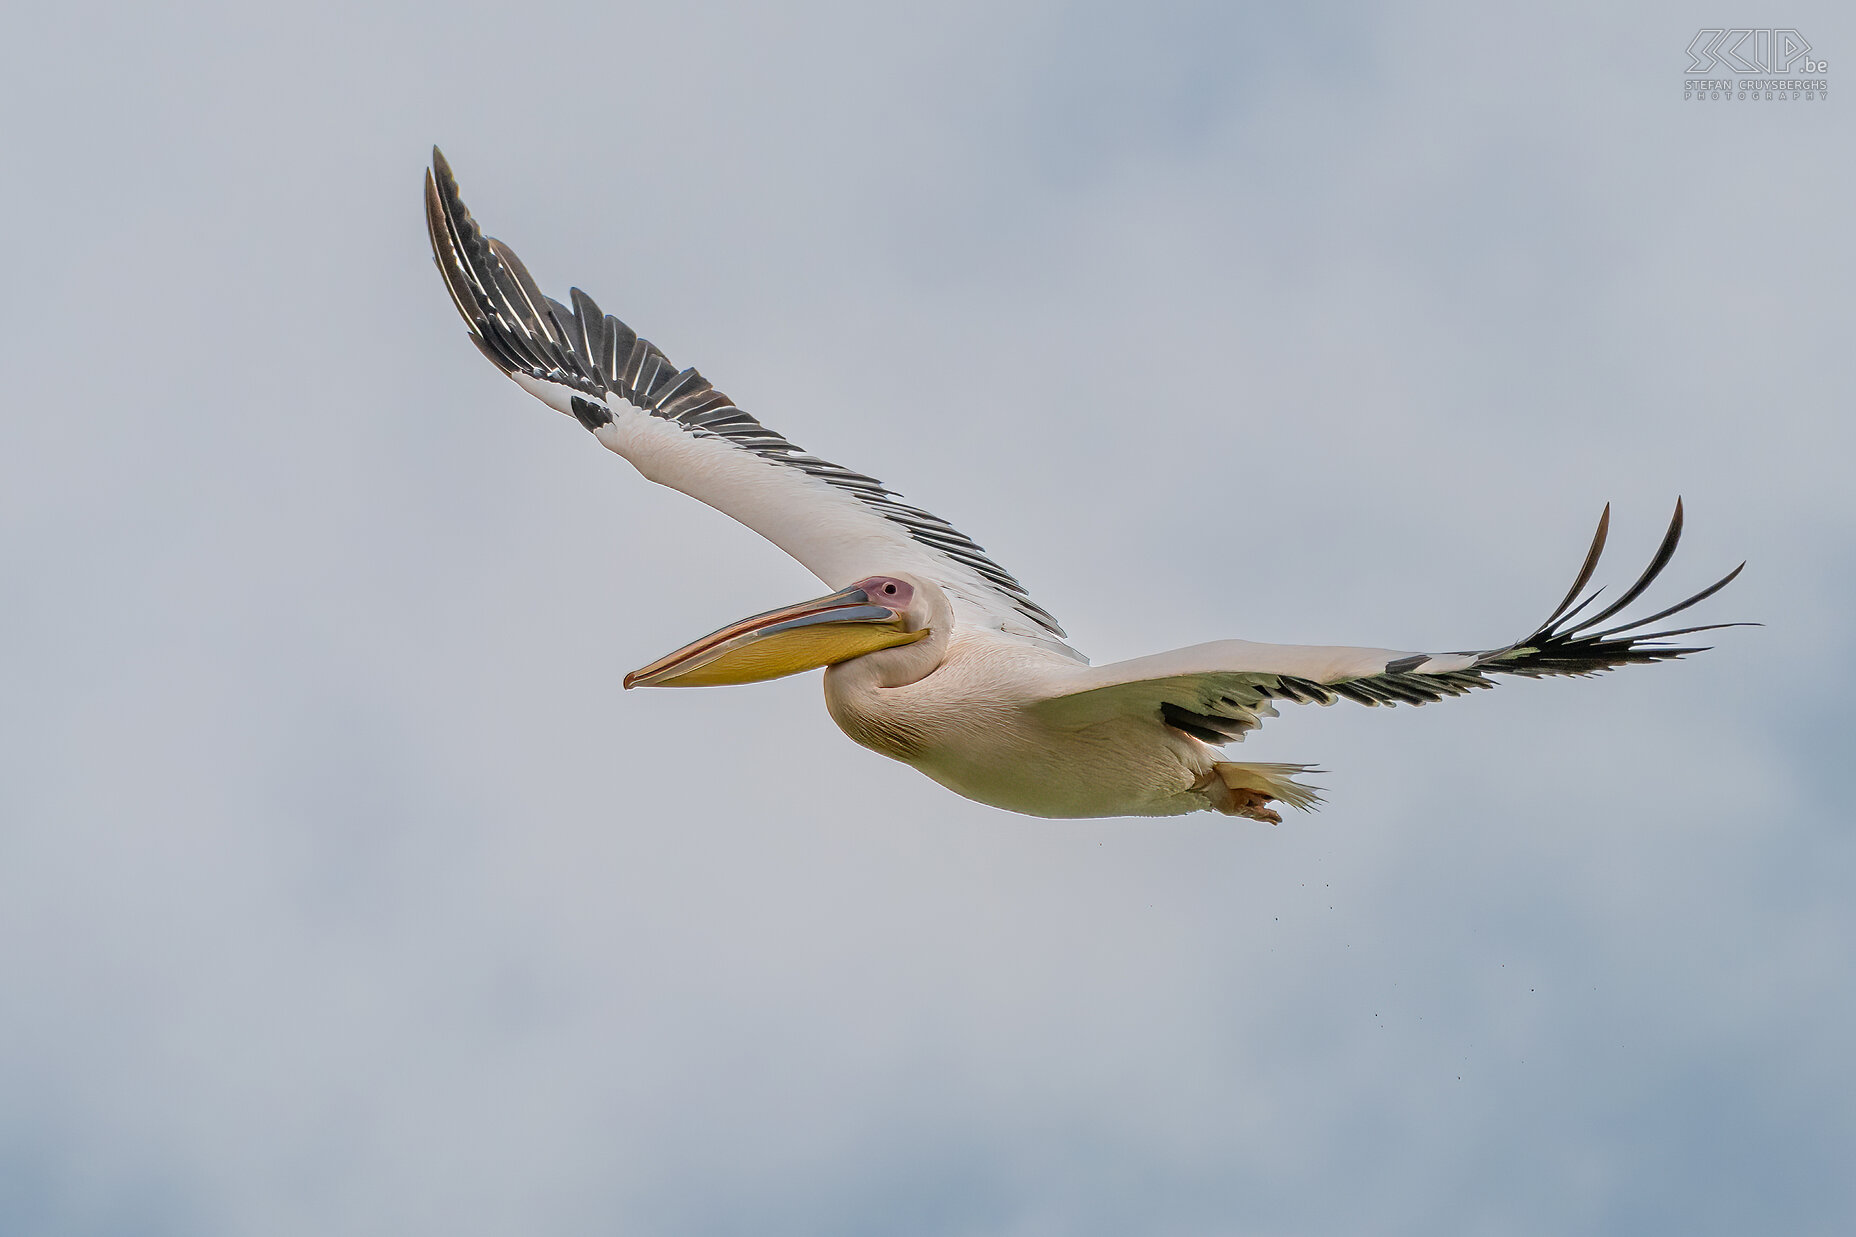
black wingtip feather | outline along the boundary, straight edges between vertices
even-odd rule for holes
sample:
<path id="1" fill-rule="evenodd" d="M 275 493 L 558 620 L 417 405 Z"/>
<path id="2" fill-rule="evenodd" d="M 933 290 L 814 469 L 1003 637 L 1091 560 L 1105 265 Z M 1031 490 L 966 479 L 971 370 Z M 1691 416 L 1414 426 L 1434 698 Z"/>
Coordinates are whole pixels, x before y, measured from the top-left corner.
<path id="1" fill-rule="evenodd" d="M 1580 571 L 1560 604 L 1540 626 L 1539 630 L 1549 629 L 1564 616 L 1591 578 L 1602 555 L 1606 544 L 1612 505 L 1608 501 L 1601 514 L 1594 537 Z M 1579 603 L 1581 609 L 1591 601 L 1589 597 L 1586 602 Z"/>
<path id="2" fill-rule="evenodd" d="M 1600 638 L 1647 625 L 1691 607 L 1727 586 L 1742 572 L 1747 564 L 1743 562 L 1718 581 L 1685 600 L 1646 618 L 1627 623 L 1594 634 L 1594 638 Z M 1756 624 L 1723 624 L 1723 626 L 1738 625 L 1760 625 Z"/>
<path id="3" fill-rule="evenodd" d="M 1638 579 L 1610 606 L 1578 626 L 1566 629 L 1568 635 L 1594 626 L 1624 609 L 1650 586 L 1672 559 L 1679 543 L 1684 523 L 1683 502 L 1678 498 L 1671 521 L 1661 542 L 1650 563 Z"/>
<path id="4" fill-rule="evenodd" d="M 1680 658 L 1704 648 L 1675 648 L 1654 642 L 1697 632 L 1747 624 L 1724 623 L 1656 632 L 1644 631 L 1652 623 L 1686 610 L 1709 597 L 1733 581 L 1745 567 L 1745 562 L 1702 591 L 1651 615 L 1596 632 L 1589 629 L 1626 608 L 1649 588 L 1673 559 L 1684 525 L 1684 505 L 1679 498 L 1663 539 L 1642 575 L 1609 606 L 1573 627 L 1571 620 L 1598 596 L 1596 591 L 1573 608 L 1571 601 L 1588 582 L 1604 543 L 1609 506 L 1573 589 L 1549 621 L 1524 640 L 1507 649 L 1484 655 L 1476 669 L 1531 677 L 1592 674 L 1624 665 Z"/>

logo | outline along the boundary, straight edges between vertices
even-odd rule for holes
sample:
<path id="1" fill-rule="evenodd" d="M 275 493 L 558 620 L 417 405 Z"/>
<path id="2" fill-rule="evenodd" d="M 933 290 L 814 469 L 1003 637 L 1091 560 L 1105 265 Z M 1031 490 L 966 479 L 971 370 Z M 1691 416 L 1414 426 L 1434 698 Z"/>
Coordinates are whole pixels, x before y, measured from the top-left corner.
<path id="1" fill-rule="evenodd" d="M 1828 60 L 1815 57 L 1811 43 L 1795 28 L 1705 28 L 1699 31 L 1685 49 L 1690 63 L 1685 70 L 1684 99 L 1747 101 L 1827 101 Z"/>
<path id="2" fill-rule="evenodd" d="M 1807 76 L 1827 72 L 1827 62 L 1808 59 L 1812 47 L 1796 29 L 1756 28 L 1709 29 L 1700 30 L 1687 49 L 1691 64 L 1686 71 L 1690 75 L 1710 72 L 1724 62 L 1729 72 L 1749 74 L 1760 73 L 1784 75 L 1802 58 L 1799 70 Z"/>

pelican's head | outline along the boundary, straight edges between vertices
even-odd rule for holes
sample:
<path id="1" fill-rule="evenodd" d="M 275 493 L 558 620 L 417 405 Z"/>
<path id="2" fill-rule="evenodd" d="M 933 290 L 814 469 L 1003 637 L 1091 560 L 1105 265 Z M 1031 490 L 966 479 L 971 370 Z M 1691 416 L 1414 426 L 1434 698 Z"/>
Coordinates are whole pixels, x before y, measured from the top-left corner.
<path id="1" fill-rule="evenodd" d="M 869 577 L 831 595 L 742 619 L 627 675 L 623 686 L 720 686 L 762 681 L 829 666 L 927 639 L 946 607 L 938 586 L 905 575 Z"/>

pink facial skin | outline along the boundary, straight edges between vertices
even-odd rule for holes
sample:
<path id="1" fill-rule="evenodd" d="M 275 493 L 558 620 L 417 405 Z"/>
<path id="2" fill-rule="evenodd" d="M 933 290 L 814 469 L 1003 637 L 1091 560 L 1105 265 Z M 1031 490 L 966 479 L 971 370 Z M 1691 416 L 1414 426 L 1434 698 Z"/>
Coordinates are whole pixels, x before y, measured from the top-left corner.
<path id="1" fill-rule="evenodd" d="M 873 603 L 889 607 L 901 612 L 907 611 L 912 601 L 913 589 L 907 582 L 889 577 L 876 576 L 864 579 L 852 587 L 861 588 Z"/>

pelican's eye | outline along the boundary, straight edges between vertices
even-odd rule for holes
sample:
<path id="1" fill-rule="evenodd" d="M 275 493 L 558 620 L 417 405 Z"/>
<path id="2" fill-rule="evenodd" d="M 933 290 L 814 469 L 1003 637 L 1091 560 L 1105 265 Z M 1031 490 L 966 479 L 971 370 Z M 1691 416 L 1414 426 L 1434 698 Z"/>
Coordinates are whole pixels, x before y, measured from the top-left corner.
<path id="1" fill-rule="evenodd" d="M 883 587 L 883 592 L 888 595 L 894 595 L 897 591 L 897 585 L 893 582 L 888 582 Z"/>

